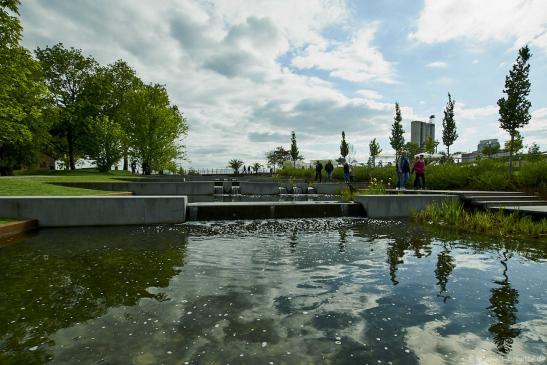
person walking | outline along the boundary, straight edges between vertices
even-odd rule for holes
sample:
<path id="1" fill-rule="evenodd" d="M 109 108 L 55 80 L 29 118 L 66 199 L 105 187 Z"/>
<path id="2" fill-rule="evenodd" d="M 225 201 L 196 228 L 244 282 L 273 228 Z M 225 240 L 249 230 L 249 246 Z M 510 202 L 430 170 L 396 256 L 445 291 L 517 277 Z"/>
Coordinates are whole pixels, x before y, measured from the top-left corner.
<path id="1" fill-rule="evenodd" d="M 346 161 L 343 166 L 344 180 L 345 183 L 349 183 L 350 181 L 350 167 L 348 163 Z"/>
<path id="2" fill-rule="evenodd" d="M 413 161 L 411 165 L 410 175 L 411 177 L 414 173 L 415 175 L 415 167 L 416 163 L 419 159 L 419 157 L 417 156 L 415 156 L 415 160 Z M 417 187 L 417 178 L 415 177 L 414 179 L 413 188 L 416 189 Z"/>
<path id="3" fill-rule="evenodd" d="M 331 161 L 332 160 L 330 160 L 326 163 L 325 168 L 327 175 L 327 181 L 330 182 L 331 182 L 332 178 L 332 173 L 334 169 L 334 167 Z"/>
<path id="4" fill-rule="evenodd" d="M 323 181 L 322 180 L 322 171 L 323 167 L 322 163 L 318 160 L 315 167 L 316 172 L 315 175 L 315 180 L 319 182 Z"/>
<path id="5" fill-rule="evenodd" d="M 401 190 L 406 189 L 406 184 L 408 180 L 410 173 L 410 165 L 405 151 L 402 151 L 399 159 L 397 162 L 397 171 L 398 177 L 397 190 Z"/>
<path id="6" fill-rule="evenodd" d="M 424 156 L 425 155 L 421 154 L 418 160 L 415 162 L 414 167 L 416 175 L 415 182 L 415 188 L 424 189 L 425 189 L 425 163 Z"/>

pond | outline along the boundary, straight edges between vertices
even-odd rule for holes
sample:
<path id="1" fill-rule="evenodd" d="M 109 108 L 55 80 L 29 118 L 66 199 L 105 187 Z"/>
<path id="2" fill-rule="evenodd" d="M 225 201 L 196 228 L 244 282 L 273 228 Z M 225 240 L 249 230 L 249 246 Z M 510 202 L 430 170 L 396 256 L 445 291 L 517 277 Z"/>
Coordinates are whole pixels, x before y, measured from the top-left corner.
<path id="1" fill-rule="evenodd" d="M 0 241 L 0 364 L 198 364 L 486 364 L 545 363 L 547 344 L 547 246 L 532 242 L 511 242 L 432 231 L 407 222 L 360 219 L 305 219 L 199 223 L 151 227 L 46 229 L 34 234 Z"/>

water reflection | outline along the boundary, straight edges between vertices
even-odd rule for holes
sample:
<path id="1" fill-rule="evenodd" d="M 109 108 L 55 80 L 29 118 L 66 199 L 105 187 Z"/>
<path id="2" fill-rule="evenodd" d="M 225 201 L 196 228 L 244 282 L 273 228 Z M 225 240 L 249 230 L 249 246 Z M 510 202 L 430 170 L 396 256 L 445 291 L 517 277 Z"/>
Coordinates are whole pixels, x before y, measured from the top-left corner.
<path id="1" fill-rule="evenodd" d="M 111 307 L 122 305 L 131 306 L 142 298 L 166 299 L 151 293 L 146 288 L 167 286 L 170 279 L 180 271 L 176 268 L 183 264 L 185 235 L 178 231 L 162 230 L 161 236 L 155 231 L 128 228 L 110 229 L 103 228 L 89 229 L 75 229 L 43 230 L 29 240 L 20 240 L 16 244 L 0 248 L 0 265 L 2 272 L 0 279 L 0 351 L 0 363 L 42 363 L 50 358 L 43 349 L 53 344 L 47 337 L 58 330 L 102 315 Z"/>
<path id="2" fill-rule="evenodd" d="M 145 230 L 47 230 L 25 241 L 0 249 L 0 264 L 7 269 L 0 282 L 7 285 L 0 303 L 0 311 L 12 311 L 0 317 L 0 362 L 42 363 L 49 359 L 54 363 L 202 364 L 206 363 L 269 364 L 329 363 L 334 364 L 392 363 L 397 364 L 440 363 L 503 363 L 508 357 L 540 356 L 544 350 L 545 316 L 545 249 L 523 242 L 518 246 L 500 241 L 446 237 L 403 222 L 388 221 L 333 219 L 209 222 Z M 21 299 L 39 304 L 29 312 L 20 313 Z M 501 264 L 503 269 L 501 277 L 495 279 L 493 269 Z"/>
<path id="3" fill-rule="evenodd" d="M 450 297 L 447 293 L 447 285 L 449 277 L 455 267 L 454 258 L 450 255 L 450 251 L 447 244 L 443 244 L 443 249 L 437 256 L 437 262 L 435 271 L 435 275 L 440 291 L 437 295 L 442 298 L 445 303 Z"/>
<path id="4" fill-rule="evenodd" d="M 508 270 L 508 262 L 512 255 L 506 250 L 501 254 L 502 258 L 500 262 L 503 268 L 502 279 L 493 280 L 498 286 L 491 289 L 490 302 L 491 305 L 488 308 L 497 321 L 489 327 L 498 350 L 503 353 L 508 353 L 511 349 L 514 339 L 521 333 L 520 329 L 516 328 L 517 318 L 517 307 L 519 295 L 517 290 L 512 287 L 509 281 Z"/>

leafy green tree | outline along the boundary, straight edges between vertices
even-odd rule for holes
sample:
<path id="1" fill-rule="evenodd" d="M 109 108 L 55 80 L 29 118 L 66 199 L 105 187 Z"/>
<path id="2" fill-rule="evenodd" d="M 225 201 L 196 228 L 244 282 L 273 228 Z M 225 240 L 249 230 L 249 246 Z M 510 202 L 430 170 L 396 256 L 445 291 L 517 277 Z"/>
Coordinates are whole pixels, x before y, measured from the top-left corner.
<path id="1" fill-rule="evenodd" d="M 417 154 L 421 152 L 421 148 L 420 147 L 417 143 L 413 142 L 407 142 L 404 146 L 404 148 L 408 153 L 409 156 L 413 157 Z"/>
<path id="2" fill-rule="evenodd" d="M 342 131 L 342 138 L 340 146 L 340 154 L 341 156 L 344 160 L 345 161 L 347 156 L 349 153 L 349 146 L 345 138 L 345 133 L 346 132 Z"/>
<path id="3" fill-rule="evenodd" d="M 528 149 L 528 157 L 527 155 L 528 160 L 533 161 L 538 161 L 541 159 L 542 155 L 539 145 L 538 146 L 535 142 L 531 144 Z"/>
<path id="4" fill-rule="evenodd" d="M 444 144 L 447 148 L 447 157 L 450 157 L 450 147 L 455 141 L 458 137 L 454 116 L 454 112 L 455 100 L 452 99 L 450 93 L 448 93 L 448 101 L 444 111 L 444 115 L 442 124 L 443 126 L 443 130 L 442 139 Z M 432 153 L 434 152 L 434 145 Z"/>
<path id="5" fill-rule="evenodd" d="M 530 92 L 531 84 L 529 80 L 529 72 L 530 66 L 528 62 L 531 56 L 528 46 L 524 46 L 519 50 L 517 59 L 506 78 L 503 93 L 507 95 L 499 99 L 497 103 L 499 107 L 499 112 L 500 116 L 499 120 L 501 128 L 508 132 L 510 136 L 509 163 L 509 174 L 512 175 L 513 161 L 513 156 L 515 144 L 513 142 L 517 135 L 518 129 L 523 127 L 528 124 L 531 118 L 530 109 L 531 103 L 527 98 Z"/>
<path id="6" fill-rule="evenodd" d="M 435 142 L 432 137 L 433 136 L 428 136 L 424 145 L 424 152 L 431 154 L 435 153 Z M 448 156 L 448 153 L 447 154 Z"/>
<path id="7" fill-rule="evenodd" d="M 101 117 L 94 118 L 90 126 L 90 131 L 93 136 L 94 143 L 88 146 L 88 156 L 94 160 L 99 170 L 103 172 L 109 171 L 113 165 L 119 161 L 123 154 L 122 143 L 124 133 L 123 132 L 119 124 L 113 121 L 107 116 L 99 116 Z"/>
<path id="8" fill-rule="evenodd" d="M 298 160 L 302 160 L 305 158 L 300 154 L 299 149 L 298 149 L 294 130 L 293 132 L 292 130 L 291 137 L 291 144 L 290 155 L 293 162 L 293 167 L 295 167 L 297 159 Z"/>
<path id="9" fill-rule="evenodd" d="M 22 28 L 18 18 L 18 10 L 19 0 L 5 0 L 0 2 L 0 175 L 10 175 L 14 169 L 20 168 L 22 164 L 30 164 L 35 161 L 41 149 L 47 141 L 47 121 L 42 114 L 47 105 L 47 90 L 44 84 L 40 66 L 26 49 L 20 46 Z"/>
<path id="10" fill-rule="evenodd" d="M 254 169 L 255 174 L 257 174 L 260 169 L 262 166 L 263 165 L 258 162 L 255 162 L 252 166 L 253 171 Z"/>
<path id="11" fill-rule="evenodd" d="M 391 147 L 396 151 L 396 154 L 398 154 L 405 144 L 404 135 L 404 130 L 402 126 L 402 118 L 400 108 L 398 103 L 396 101 L 395 106 L 395 115 L 390 138 L 389 137 Z"/>
<path id="12" fill-rule="evenodd" d="M 127 106 L 127 96 L 129 92 L 143 86 L 142 82 L 138 77 L 133 69 L 123 60 L 119 60 L 105 67 L 99 67 L 93 76 L 89 78 L 84 91 L 84 96 L 88 113 L 97 116 L 105 116 L 120 126 L 122 132 L 120 136 L 122 144 L 124 162 L 123 169 L 128 171 L 128 163 L 129 141 L 127 132 L 130 126 L 131 115 Z M 95 149 L 94 145 L 103 141 L 96 141 L 94 135 L 90 135 L 87 142 Z"/>
<path id="13" fill-rule="evenodd" d="M 229 167 L 233 169 L 235 174 L 239 174 L 239 170 L 243 164 L 243 161 L 242 161 L 238 159 L 233 159 L 228 162 L 228 167 Z"/>
<path id="14" fill-rule="evenodd" d="M 174 159 L 184 159 L 184 146 L 180 143 L 180 139 L 187 134 L 187 125 L 186 120 L 175 105 L 171 105 L 165 87 L 161 85 L 146 85 L 131 91 L 127 95 L 127 110 L 130 116 L 127 135 L 131 148 L 132 156 L 140 161 L 143 167 L 143 172 L 148 175 L 154 170 L 159 171 L 176 167 Z"/>
<path id="15" fill-rule="evenodd" d="M 380 149 L 380 145 L 376 140 L 376 138 L 375 138 L 370 142 L 369 146 L 369 150 L 372 161 L 371 159 L 372 166 L 375 166 L 375 159 L 382 151 L 381 147 Z"/>
<path id="16" fill-rule="evenodd" d="M 513 138 L 505 142 L 504 145 L 505 150 L 509 151 L 513 151 L 514 154 L 518 154 L 524 147 L 522 134 L 521 136 L 520 132 L 516 131 Z"/>
<path id="17" fill-rule="evenodd" d="M 286 150 L 281 146 L 278 146 L 273 150 L 266 153 L 266 158 L 268 162 L 273 168 L 274 172 L 277 166 L 282 166 L 284 162 L 290 160 L 291 156 L 290 155 L 290 151 Z"/>
<path id="18" fill-rule="evenodd" d="M 492 143 L 484 146 L 480 152 L 485 155 L 491 158 L 492 156 L 500 151 L 500 147 L 498 143 Z"/>
<path id="19" fill-rule="evenodd" d="M 87 124 L 90 116 L 85 114 L 86 110 L 83 96 L 84 86 L 90 77 L 94 74 L 98 64 L 91 56 L 84 56 L 80 50 L 73 48 L 67 49 L 60 43 L 52 47 L 38 48 L 35 52 L 43 70 L 47 87 L 59 111 L 58 115 L 59 119 L 51 131 L 55 135 L 66 138 L 66 145 L 60 145 L 63 150 L 66 146 L 66 151 L 60 151 L 68 156 L 68 166 L 71 170 L 75 170 L 75 162 L 82 150 L 83 138 L 87 133 Z"/>

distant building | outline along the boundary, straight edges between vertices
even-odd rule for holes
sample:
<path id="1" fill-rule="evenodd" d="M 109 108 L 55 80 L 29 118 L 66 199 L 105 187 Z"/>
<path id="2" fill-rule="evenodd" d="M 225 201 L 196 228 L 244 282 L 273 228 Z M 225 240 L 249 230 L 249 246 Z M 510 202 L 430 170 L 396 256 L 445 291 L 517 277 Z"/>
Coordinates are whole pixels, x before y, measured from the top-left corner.
<path id="1" fill-rule="evenodd" d="M 489 139 L 485 140 L 480 140 L 478 145 L 477 150 L 478 152 L 482 152 L 484 147 L 489 146 L 497 146 L 498 150 L 500 148 L 500 144 L 498 140 L 499 139 Z"/>
<path id="2" fill-rule="evenodd" d="M 433 114 L 430 118 L 429 122 L 415 121 L 411 121 L 411 142 L 418 144 L 422 149 L 430 136 L 435 141 L 435 129 L 434 118 Z"/>

